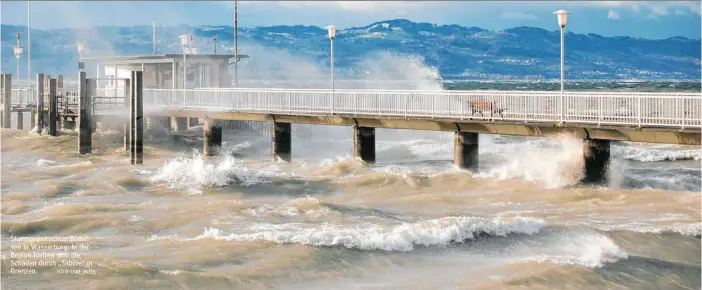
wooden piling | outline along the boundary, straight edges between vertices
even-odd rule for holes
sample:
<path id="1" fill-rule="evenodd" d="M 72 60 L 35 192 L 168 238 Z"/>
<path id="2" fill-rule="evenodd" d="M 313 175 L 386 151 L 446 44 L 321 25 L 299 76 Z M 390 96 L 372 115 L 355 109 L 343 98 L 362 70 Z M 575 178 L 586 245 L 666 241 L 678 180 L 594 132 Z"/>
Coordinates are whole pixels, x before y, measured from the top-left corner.
<path id="1" fill-rule="evenodd" d="M 2 74 L 2 81 L 3 103 L 3 128 L 7 128 L 7 129 L 11 128 L 11 102 L 12 104 L 11 97 L 11 74 Z"/>
<path id="2" fill-rule="evenodd" d="M 85 72 L 80 72 L 78 85 L 79 89 L 79 154 L 88 154 L 92 153 L 92 122 L 91 117 L 92 109 L 88 82 Z"/>
<path id="3" fill-rule="evenodd" d="M 51 78 L 49 82 L 49 134 L 52 136 L 57 136 L 58 134 L 57 121 L 58 123 L 58 114 L 57 93 L 56 91 L 57 87 L 56 82 L 57 82 L 55 78 Z"/>
<path id="4" fill-rule="evenodd" d="M 23 124 L 23 112 L 21 111 L 17 111 L 17 129 L 22 130 L 24 129 Z"/>
<path id="5" fill-rule="evenodd" d="M 143 132 L 144 128 L 143 109 L 143 71 L 132 71 L 131 75 L 130 110 L 130 129 L 131 137 L 130 142 L 131 146 L 130 151 L 130 164 L 135 165 L 139 165 L 143 164 Z"/>
<path id="6" fill-rule="evenodd" d="M 37 133 L 40 134 L 42 133 L 45 121 L 44 118 L 44 103 L 45 75 L 42 73 L 37 73 L 37 90 L 35 110 L 36 117 L 35 118 L 33 124 L 37 129 Z"/>

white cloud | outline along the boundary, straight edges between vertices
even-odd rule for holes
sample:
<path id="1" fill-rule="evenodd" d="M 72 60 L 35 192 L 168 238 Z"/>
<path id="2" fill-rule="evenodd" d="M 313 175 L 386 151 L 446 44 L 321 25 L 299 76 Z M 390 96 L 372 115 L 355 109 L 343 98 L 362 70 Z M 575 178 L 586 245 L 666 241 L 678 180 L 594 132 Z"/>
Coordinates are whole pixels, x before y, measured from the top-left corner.
<path id="1" fill-rule="evenodd" d="M 516 20 L 537 20 L 537 16 L 532 14 L 527 13 L 518 11 L 506 11 L 501 14 L 501 18 L 505 19 Z"/>
<path id="2" fill-rule="evenodd" d="M 663 6 L 652 6 L 651 9 L 652 14 L 663 16 L 667 15 L 669 14 L 668 9 L 667 7 Z"/>
<path id="3" fill-rule="evenodd" d="M 284 7 L 309 7 L 316 6 L 355 12 L 364 13 L 391 12 L 395 12 L 401 14 L 410 9 L 415 9 L 426 4 L 422 2 L 406 1 L 281 1 L 277 4 Z"/>
<path id="4" fill-rule="evenodd" d="M 612 9 L 610 9 L 607 16 L 607 19 L 617 20 L 620 19 L 620 15 Z"/>

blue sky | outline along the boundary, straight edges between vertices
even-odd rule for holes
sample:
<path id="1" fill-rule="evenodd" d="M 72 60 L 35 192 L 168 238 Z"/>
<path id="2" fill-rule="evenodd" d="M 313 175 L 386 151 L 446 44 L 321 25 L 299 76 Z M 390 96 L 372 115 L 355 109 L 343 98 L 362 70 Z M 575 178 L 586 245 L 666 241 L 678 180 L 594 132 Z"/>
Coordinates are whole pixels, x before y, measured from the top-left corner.
<path id="1" fill-rule="evenodd" d="M 699 1 L 518 1 L 507 2 L 491 1 L 392 1 L 239 1 L 239 26 L 246 27 L 295 24 L 322 26 L 334 24 L 341 28 L 364 25 L 383 20 L 402 18 L 414 21 L 479 27 L 492 30 L 499 30 L 519 26 L 530 26 L 553 30 L 558 30 L 556 19 L 552 12 L 563 8 L 572 13 L 569 18 L 568 31 L 578 33 L 595 33 L 606 36 L 627 36 L 657 39 L 678 36 L 699 39 L 702 23 Z M 233 1 L 173 1 L 40 1 L 32 3 L 32 27 L 41 29 L 95 26 L 115 26 L 150 25 L 153 18 L 159 25 L 233 25 Z M 27 25 L 26 1 L 2 1 L 2 24 Z"/>

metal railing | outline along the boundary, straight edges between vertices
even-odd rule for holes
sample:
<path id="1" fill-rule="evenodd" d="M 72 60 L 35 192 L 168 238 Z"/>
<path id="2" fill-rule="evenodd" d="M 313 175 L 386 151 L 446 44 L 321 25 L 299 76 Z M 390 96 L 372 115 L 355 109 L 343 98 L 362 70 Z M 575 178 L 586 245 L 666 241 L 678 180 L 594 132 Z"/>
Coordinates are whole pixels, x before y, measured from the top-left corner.
<path id="1" fill-rule="evenodd" d="M 25 88 L 16 88 L 11 90 L 11 105 L 16 106 L 25 107 L 30 106 L 35 104 L 36 94 L 36 89 L 32 88 L 33 89 Z"/>
<path id="2" fill-rule="evenodd" d="M 549 91 L 406 91 L 338 90 L 334 92 L 326 90 L 244 89 L 200 89 L 194 90 L 144 89 L 144 101 L 146 106 L 169 107 L 175 109 L 195 109 L 213 111 L 227 111 L 314 115 L 344 114 L 364 116 L 393 116 L 510 121 L 521 122 L 559 122 L 604 125 L 623 125 L 645 127 L 672 127 L 677 128 L 702 127 L 702 93 L 590 92 L 568 92 L 564 93 Z"/>

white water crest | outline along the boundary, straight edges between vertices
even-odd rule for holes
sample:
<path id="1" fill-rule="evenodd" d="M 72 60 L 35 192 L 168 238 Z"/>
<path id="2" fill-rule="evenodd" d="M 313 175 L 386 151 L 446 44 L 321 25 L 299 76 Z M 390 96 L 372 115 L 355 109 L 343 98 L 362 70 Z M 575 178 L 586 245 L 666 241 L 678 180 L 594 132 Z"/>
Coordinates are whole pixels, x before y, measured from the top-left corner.
<path id="1" fill-rule="evenodd" d="M 474 175 L 478 178 L 490 178 L 502 180 L 519 178 L 531 181 L 547 189 L 558 188 L 576 184 L 582 176 L 583 165 L 582 148 L 582 141 L 571 137 L 564 136 L 557 138 L 528 140 L 518 143 L 495 145 L 486 153 L 494 155 L 503 160 L 499 165 Z"/>
<path id="2" fill-rule="evenodd" d="M 251 225 L 247 228 L 238 228 L 234 233 L 228 234 L 217 228 L 206 228 L 202 234 L 191 240 L 196 240 L 208 238 L 231 241 L 267 241 L 282 244 L 300 244 L 316 246 L 340 246 L 364 250 L 403 251 L 411 251 L 417 246 L 444 246 L 453 242 L 461 242 L 475 238 L 477 234 L 486 234 L 496 236 L 506 236 L 512 234 L 524 234 L 531 235 L 539 232 L 547 223 L 539 218 L 519 217 L 512 219 L 495 218 L 491 219 L 460 216 L 462 217 L 448 217 L 412 223 L 404 223 L 392 226 L 384 226 L 368 223 L 352 225 L 341 225 L 326 223 L 318 225 L 301 223 L 271 224 L 264 223 Z"/>
<path id="3" fill-rule="evenodd" d="M 553 240 L 551 246 L 543 253 L 536 257 L 530 257 L 525 259 L 538 262 L 548 262 L 556 264 L 577 265 L 593 268 L 602 267 L 606 263 L 611 263 L 619 260 L 628 258 L 628 254 L 624 251 L 612 240 L 608 237 L 598 233 L 579 230 L 565 232 Z"/>
<path id="4" fill-rule="evenodd" d="M 187 189 L 194 193 L 201 193 L 202 187 L 220 187 L 235 183 L 244 186 L 249 186 L 257 184 L 272 182 L 277 174 L 270 171 L 250 169 L 245 167 L 242 161 L 229 155 L 220 156 L 212 160 L 207 160 L 199 153 L 195 151 L 191 156 L 182 155 L 167 161 L 151 178 L 152 182 L 164 184 L 168 187 L 176 189 Z"/>
<path id="5" fill-rule="evenodd" d="M 647 162 L 670 161 L 683 160 L 702 160 L 702 150 L 698 149 L 689 149 L 689 147 L 684 147 L 671 145 L 661 146 L 659 145 L 655 147 L 651 146 L 612 146 L 612 154 L 628 160 Z"/>

